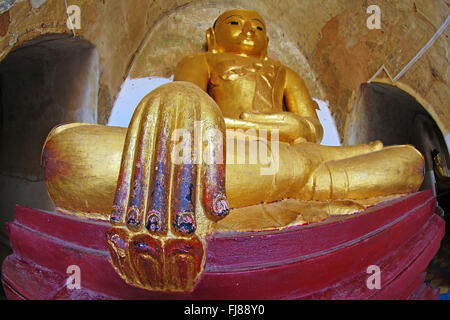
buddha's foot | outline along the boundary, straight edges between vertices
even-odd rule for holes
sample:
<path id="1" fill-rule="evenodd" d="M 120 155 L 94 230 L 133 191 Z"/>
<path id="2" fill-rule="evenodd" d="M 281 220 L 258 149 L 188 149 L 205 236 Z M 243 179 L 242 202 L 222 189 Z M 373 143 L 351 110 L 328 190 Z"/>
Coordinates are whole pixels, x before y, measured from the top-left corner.
<path id="1" fill-rule="evenodd" d="M 113 226 L 106 235 L 111 255 L 112 263 L 122 278 L 132 285 L 151 290 L 178 291 L 192 291 L 203 270 L 206 259 L 206 236 L 215 230 L 215 221 L 226 216 L 229 210 L 225 195 L 225 165 L 223 159 L 225 125 L 219 109 L 209 96 L 194 85 L 178 82 L 159 87 L 144 98 L 139 105 L 134 115 L 127 134 L 115 198 L 110 220 Z M 210 156 L 207 160 L 198 159 L 199 154 Z M 220 134 L 214 136 L 209 129 L 213 129 Z M 193 132 L 197 124 L 199 137 Z M 198 149 L 190 148 L 196 144 Z M 179 151 L 184 154 L 179 158 Z"/>
<path id="2" fill-rule="evenodd" d="M 346 199 L 366 199 L 375 197 L 416 192 L 422 184 L 423 179 L 424 159 L 420 152 L 410 145 L 403 145 L 399 146 L 389 146 L 377 151 L 345 159 L 334 161 L 327 161 L 316 168 L 297 197 L 304 200 L 316 200 L 320 201 Z"/>

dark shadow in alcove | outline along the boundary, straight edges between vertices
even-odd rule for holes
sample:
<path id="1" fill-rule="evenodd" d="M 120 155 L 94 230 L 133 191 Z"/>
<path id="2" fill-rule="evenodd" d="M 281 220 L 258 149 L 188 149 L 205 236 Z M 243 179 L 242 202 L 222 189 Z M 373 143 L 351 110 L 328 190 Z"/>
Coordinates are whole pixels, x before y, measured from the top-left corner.
<path id="1" fill-rule="evenodd" d="M 86 40 L 66 35 L 52 34 L 38 37 L 25 43 L 8 54 L 0 63 L 0 85 L 1 89 L 0 102 L 1 111 L 0 140 L 0 258 L 1 260 L 1 247 L 9 246 L 6 235 L 5 222 L 13 220 L 13 213 L 15 204 L 52 211 L 54 207 L 47 194 L 40 165 L 41 150 L 46 137 L 52 128 L 58 124 L 72 122 L 97 122 L 98 71 L 98 54 L 96 48 Z"/>
<path id="2" fill-rule="evenodd" d="M 426 162 L 425 177 L 421 190 L 432 188 L 434 181 L 431 152 L 434 148 L 441 154 L 444 170 L 448 176 L 450 162 L 448 149 L 440 129 L 428 112 L 418 103 L 416 99 L 404 91 L 391 85 L 379 83 L 365 83 L 360 86 L 359 94 L 350 115 L 346 137 L 346 141 L 348 145 L 367 143 L 371 141 L 380 140 L 387 146 L 392 145 L 410 144 L 415 146 L 424 156 Z"/>

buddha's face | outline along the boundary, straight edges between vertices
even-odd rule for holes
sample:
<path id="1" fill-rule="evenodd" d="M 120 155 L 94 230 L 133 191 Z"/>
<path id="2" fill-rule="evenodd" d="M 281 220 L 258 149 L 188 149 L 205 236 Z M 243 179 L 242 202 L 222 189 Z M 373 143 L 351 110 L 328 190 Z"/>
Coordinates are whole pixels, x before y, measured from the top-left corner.
<path id="1" fill-rule="evenodd" d="M 248 10 L 239 9 L 237 10 L 227 11 L 218 18 L 214 29 L 215 33 L 216 47 L 217 51 L 222 52 L 230 52 L 253 56 L 259 56 L 267 50 L 268 40 L 266 33 L 266 27 L 264 21 L 256 12 Z"/>

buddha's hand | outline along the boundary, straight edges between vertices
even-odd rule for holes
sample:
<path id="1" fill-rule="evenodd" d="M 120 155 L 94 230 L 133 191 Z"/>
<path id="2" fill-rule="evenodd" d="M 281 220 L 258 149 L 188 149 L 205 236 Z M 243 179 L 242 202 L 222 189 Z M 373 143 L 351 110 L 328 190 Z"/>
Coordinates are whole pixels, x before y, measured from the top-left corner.
<path id="1" fill-rule="evenodd" d="M 322 137 L 322 128 L 319 121 L 315 118 L 311 117 L 303 117 L 291 112 L 280 112 L 268 114 L 244 112 L 239 116 L 242 120 L 251 122 L 257 124 L 258 127 L 268 130 L 278 130 L 280 141 L 291 143 L 306 141 L 313 142 L 318 142 Z"/>
<path id="2" fill-rule="evenodd" d="M 183 82 L 175 82 L 157 88 L 143 99 L 134 113 L 126 138 L 114 203 L 110 219 L 113 226 L 106 235 L 113 265 L 122 278 L 132 285 L 151 290 L 176 291 L 192 291 L 199 278 L 206 262 L 206 236 L 214 230 L 215 222 L 228 214 L 229 210 L 225 194 L 225 133 L 225 124 L 219 108 L 209 96 L 195 85 Z"/>

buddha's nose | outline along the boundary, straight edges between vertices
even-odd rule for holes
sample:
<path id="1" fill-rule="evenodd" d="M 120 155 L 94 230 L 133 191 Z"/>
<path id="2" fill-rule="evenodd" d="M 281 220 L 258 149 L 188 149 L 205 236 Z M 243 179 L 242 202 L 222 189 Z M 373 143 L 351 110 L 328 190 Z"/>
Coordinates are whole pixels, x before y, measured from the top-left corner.
<path id="1" fill-rule="evenodd" d="M 252 36 L 255 32 L 254 28 L 252 26 L 251 22 L 248 21 L 244 23 L 243 29 L 243 33 L 247 35 L 248 36 Z"/>

